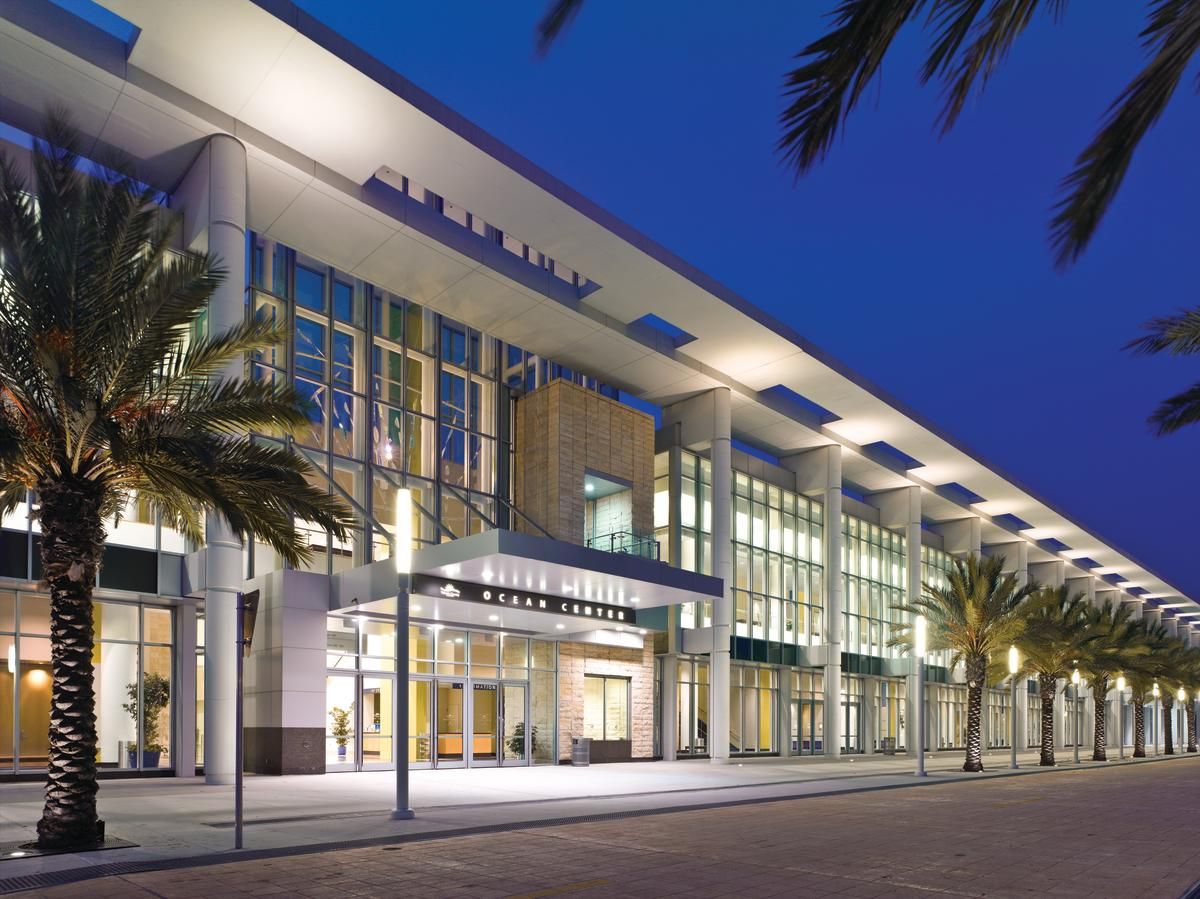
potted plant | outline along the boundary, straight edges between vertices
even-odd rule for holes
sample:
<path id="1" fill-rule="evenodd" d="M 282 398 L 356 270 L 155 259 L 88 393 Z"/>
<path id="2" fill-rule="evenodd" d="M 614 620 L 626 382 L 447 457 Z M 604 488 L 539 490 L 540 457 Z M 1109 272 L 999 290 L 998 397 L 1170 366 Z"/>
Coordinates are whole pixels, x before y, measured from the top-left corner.
<path id="1" fill-rule="evenodd" d="M 512 756 L 519 758 L 525 758 L 525 722 L 519 722 L 515 726 L 508 740 L 508 749 Z M 535 757 L 540 746 L 538 739 L 538 730 L 535 724 L 530 729 L 530 755 Z"/>
<path id="2" fill-rule="evenodd" d="M 170 683 L 168 677 L 147 671 L 143 676 L 141 709 L 142 713 L 142 739 L 143 747 L 140 767 L 146 769 L 159 767 L 161 755 L 166 749 L 160 742 L 159 719 L 162 712 L 168 707 L 170 700 Z M 139 722 L 139 700 L 137 683 L 133 682 L 126 685 L 127 695 L 130 701 L 122 705 L 137 727 Z M 137 767 L 137 752 L 136 747 L 128 751 L 129 768 Z"/>
<path id="3" fill-rule="evenodd" d="M 335 740 L 337 747 L 337 754 L 339 762 L 344 761 L 346 757 L 348 740 L 353 736 L 353 729 L 351 723 L 352 709 L 343 708 L 334 706 L 330 710 L 329 715 L 331 723 L 330 734 Z"/>

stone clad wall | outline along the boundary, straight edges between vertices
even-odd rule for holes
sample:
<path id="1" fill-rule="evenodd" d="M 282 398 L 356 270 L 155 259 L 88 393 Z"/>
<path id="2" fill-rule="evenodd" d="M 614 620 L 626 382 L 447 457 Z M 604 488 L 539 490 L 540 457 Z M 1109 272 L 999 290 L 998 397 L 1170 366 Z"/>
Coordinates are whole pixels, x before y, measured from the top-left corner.
<path id="1" fill-rule="evenodd" d="M 569 761 L 571 754 L 571 737 L 582 735 L 584 711 L 584 675 L 591 674 L 631 678 L 630 703 L 632 755 L 635 760 L 653 758 L 654 698 L 654 655 L 652 643 L 648 640 L 641 649 L 563 642 L 559 646 L 559 759 Z"/>
<path id="2" fill-rule="evenodd" d="M 654 421 L 650 416 L 597 393 L 559 379 L 522 398 L 517 402 L 515 496 L 517 507 L 558 539 L 581 544 L 585 533 L 585 496 L 583 490 L 585 470 L 632 484 L 632 526 L 643 534 L 653 531 Z M 533 533 L 534 529 L 518 518 L 515 529 Z"/>

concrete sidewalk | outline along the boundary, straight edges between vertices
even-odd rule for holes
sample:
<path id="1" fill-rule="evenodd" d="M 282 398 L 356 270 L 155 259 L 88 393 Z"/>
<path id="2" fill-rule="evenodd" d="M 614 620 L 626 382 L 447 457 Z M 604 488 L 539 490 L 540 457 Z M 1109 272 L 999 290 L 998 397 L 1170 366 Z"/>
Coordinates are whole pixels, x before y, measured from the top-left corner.
<path id="1" fill-rule="evenodd" d="M 625 814 L 751 803 L 791 798 L 950 783 L 1015 775 L 1053 776 L 1054 772 L 1074 769 L 1071 752 L 1059 753 L 1059 768 L 1038 769 L 1036 752 L 1020 754 L 1020 771 L 1009 771 L 1009 753 L 1000 750 L 986 755 L 984 774 L 963 774 L 961 752 L 936 753 L 927 758 L 928 779 L 913 777 L 914 760 L 906 757 L 862 756 L 839 759 L 747 759 L 719 765 L 702 760 L 567 767 L 412 771 L 412 800 L 418 816 L 409 822 L 389 819 L 395 777 L 391 772 L 341 773 L 317 777 L 247 778 L 245 795 L 247 851 L 340 845 L 364 845 L 398 838 L 478 832 L 482 830 Z M 137 848 L 30 858 L 10 858 L 0 861 L 0 892 L 8 881 L 29 875 L 124 862 L 151 863 L 219 855 L 233 858 L 232 787 L 212 787 L 197 778 L 102 782 L 100 802 L 109 835 L 138 843 Z M 30 783 L 0 786 L 0 844 L 33 840 L 42 802 L 42 785 Z M 1178 755 L 1159 759 L 1109 761 L 1108 766 L 1185 762 L 1198 756 Z M 1101 768 L 1103 763 L 1082 762 L 1079 768 Z"/>

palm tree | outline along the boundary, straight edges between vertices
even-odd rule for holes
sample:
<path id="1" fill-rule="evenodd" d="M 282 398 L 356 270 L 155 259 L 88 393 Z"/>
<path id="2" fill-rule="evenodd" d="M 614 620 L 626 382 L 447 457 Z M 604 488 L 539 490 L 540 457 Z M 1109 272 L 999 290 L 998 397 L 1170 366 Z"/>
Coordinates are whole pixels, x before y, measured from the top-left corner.
<path id="1" fill-rule="evenodd" d="M 1065 15 L 1067 0 L 929 0 L 839 0 L 830 15 L 831 29 L 797 53 L 798 66 L 785 76 L 783 92 L 787 105 L 779 118 L 783 131 L 777 146 L 786 164 L 801 177 L 826 158 L 840 129 L 874 80 L 899 32 L 908 24 L 921 23 L 934 34 L 919 76 L 922 84 L 940 81 L 946 96 L 938 124 L 943 135 L 952 128 L 971 96 L 985 86 L 1040 8 L 1057 21 Z M 1110 106 L 1101 128 L 1077 158 L 1073 169 L 1061 184 L 1064 195 L 1056 207 L 1051 223 L 1051 238 L 1060 267 L 1071 263 L 1082 254 L 1117 194 L 1138 145 L 1163 112 L 1200 45 L 1200 4 L 1194 0 L 1148 0 L 1147 25 L 1139 36 L 1150 59 Z M 581 10 L 585 0 L 552 0 L 537 29 L 537 47 L 544 53 Z"/>
<path id="2" fill-rule="evenodd" d="M 1165 649 L 1156 655 L 1156 670 L 1163 683 L 1161 693 L 1165 755 L 1175 754 L 1173 709 L 1176 698 L 1176 690 L 1184 685 L 1188 677 L 1191 650 L 1185 642 L 1175 637 L 1169 637 Z"/>
<path id="3" fill-rule="evenodd" d="M 1184 704 L 1187 733 L 1186 753 L 1197 753 L 1195 701 L 1197 685 L 1200 685 L 1200 648 L 1188 647 L 1181 656 L 1181 661 L 1179 673 L 1181 686 L 1186 694 Z"/>
<path id="4" fill-rule="evenodd" d="M 1106 761 L 1106 700 L 1110 683 L 1134 661 L 1149 652 L 1148 646 L 1137 639 L 1139 628 L 1137 620 L 1132 617 L 1132 609 L 1123 603 L 1106 600 L 1101 606 L 1087 606 L 1085 612 L 1086 630 L 1090 638 L 1083 648 L 1081 668 L 1092 686 L 1094 710 L 1094 738 L 1093 761 Z"/>
<path id="5" fill-rule="evenodd" d="M 913 650 L 913 620 L 922 615 L 926 618 L 928 650 L 932 652 L 947 650 L 951 652 L 951 668 L 963 662 L 968 688 L 968 726 L 966 754 L 963 771 L 982 772 L 981 741 L 982 698 L 990 655 L 1006 651 L 1022 631 L 1021 607 L 1031 592 L 1031 587 L 1021 585 L 1015 575 L 1003 573 L 1004 558 L 998 557 L 980 558 L 973 554 L 966 560 L 956 560 L 944 588 L 923 582 L 921 596 L 897 608 L 909 615 L 910 623 L 900 627 L 892 643 Z"/>
<path id="6" fill-rule="evenodd" d="M 1200 353 L 1200 307 L 1182 310 L 1174 315 L 1152 319 L 1143 326 L 1147 334 L 1127 344 L 1126 348 L 1140 355 L 1153 355 L 1165 353 L 1171 356 L 1188 356 Z M 1162 401 L 1148 420 L 1158 437 L 1168 435 L 1200 420 L 1200 382 Z"/>
<path id="7" fill-rule="evenodd" d="M 1041 751 L 1039 765 L 1054 766 L 1054 703 L 1058 680 L 1069 676 L 1072 669 L 1084 655 L 1089 640 L 1086 614 L 1087 600 L 1082 594 L 1070 595 L 1065 585 L 1058 587 L 1039 587 L 1031 595 L 1023 610 L 1024 628 L 1015 642 L 1022 655 L 1024 670 L 1037 675 L 1041 700 Z"/>
<path id="8" fill-rule="evenodd" d="M 1130 658 L 1126 672 L 1126 677 L 1130 687 L 1134 712 L 1134 758 L 1145 758 L 1145 707 L 1146 697 L 1151 694 L 1158 677 L 1160 655 L 1168 650 L 1169 635 L 1163 625 L 1140 619 L 1133 639 L 1145 649 L 1139 656 Z"/>
<path id="9" fill-rule="evenodd" d="M 289 387 L 254 381 L 217 379 L 227 364 L 281 339 L 268 324 L 251 321 L 220 334 L 202 333 L 207 300 L 225 275 L 219 259 L 197 252 L 170 253 L 180 214 L 157 207 L 154 193 L 133 178 L 126 164 L 86 172 L 78 136 L 62 117 L 49 118 L 46 141 L 35 142 L 29 179 L 13 159 L 0 155 L 0 506 L 9 511 L 34 493 L 41 526 L 43 579 L 50 592 L 52 703 L 45 807 L 37 829 L 39 846 L 55 849 L 93 845 L 103 839 L 103 823 L 97 815 L 96 736 L 93 681 L 93 593 L 109 522 L 135 494 L 194 542 L 203 541 L 201 512 L 223 516 L 243 539 L 257 537 L 294 564 L 308 553 L 293 523 L 296 516 L 343 535 L 347 516 L 339 502 L 307 483 L 308 465 L 295 454 L 242 436 L 249 430 L 274 431 L 305 422 L 305 402 Z"/>

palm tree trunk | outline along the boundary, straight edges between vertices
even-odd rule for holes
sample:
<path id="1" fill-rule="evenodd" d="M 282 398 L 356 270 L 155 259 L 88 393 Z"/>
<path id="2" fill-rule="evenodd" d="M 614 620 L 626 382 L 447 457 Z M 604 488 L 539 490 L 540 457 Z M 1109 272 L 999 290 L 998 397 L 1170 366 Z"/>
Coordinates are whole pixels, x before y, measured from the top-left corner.
<path id="1" fill-rule="evenodd" d="M 83 848 L 103 842 L 105 828 L 97 813 L 96 751 L 97 745 L 92 657 L 94 640 L 92 594 L 105 537 L 101 514 L 101 488 L 91 480 L 69 480 L 42 484 L 38 490 L 42 536 L 41 554 L 43 577 L 50 590 L 52 696 L 49 733 L 48 774 L 43 815 L 37 826 L 39 849 Z"/>
<path id="2" fill-rule="evenodd" d="M 966 670 L 968 685 L 968 724 L 966 755 L 963 770 L 970 772 L 983 772 L 981 745 L 982 701 L 987 661 L 986 657 L 968 659 Z"/>
<path id="3" fill-rule="evenodd" d="M 1187 746 L 1186 751 L 1189 753 L 1197 753 L 1195 701 L 1190 697 L 1186 700 L 1185 711 L 1187 726 Z"/>
<path id="4" fill-rule="evenodd" d="M 1168 692 L 1164 692 L 1161 703 L 1163 720 L 1164 744 L 1164 754 L 1174 754 L 1172 719 L 1173 703 L 1173 698 Z"/>
<path id="5" fill-rule="evenodd" d="M 1106 699 L 1109 678 L 1106 676 L 1094 678 L 1092 682 L 1092 690 L 1094 710 L 1094 742 L 1093 761 L 1107 761 L 1106 750 L 1106 716 L 1107 704 Z"/>
<path id="6" fill-rule="evenodd" d="M 1134 717 L 1134 758 L 1146 758 L 1145 743 L 1144 698 L 1136 693 L 1133 699 Z"/>
<path id="7" fill-rule="evenodd" d="M 1041 748 L 1039 766 L 1055 766 L 1054 739 L 1054 700 L 1056 692 L 1057 678 L 1053 675 L 1039 674 L 1038 678 L 1041 701 Z"/>

